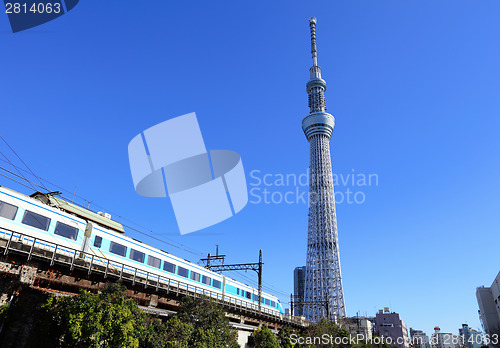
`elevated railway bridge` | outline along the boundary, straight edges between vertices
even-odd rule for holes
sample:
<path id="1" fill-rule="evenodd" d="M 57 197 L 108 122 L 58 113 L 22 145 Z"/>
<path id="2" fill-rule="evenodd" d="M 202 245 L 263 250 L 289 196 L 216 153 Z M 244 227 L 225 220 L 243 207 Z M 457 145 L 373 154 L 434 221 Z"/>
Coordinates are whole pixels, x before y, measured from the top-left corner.
<path id="1" fill-rule="evenodd" d="M 242 346 L 254 329 L 266 325 L 275 331 L 284 326 L 289 326 L 294 329 L 301 329 L 309 324 L 297 317 L 277 316 L 266 309 L 214 292 L 176 280 L 160 281 L 161 275 L 153 273 L 146 273 L 127 265 L 108 260 L 104 257 L 59 245 L 0 227 L 0 275 L 4 277 L 17 277 L 20 282 L 40 291 L 76 296 L 81 288 L 96 292 L 110 282 L 119 282 L 125 286 L 126 295 L 136 300 L 143 311 L 163 317 L 174 315 L 179 305 L 180 298 L 187 296 L 195 298 L 207 296 L 220 305 L 234 328 L 238 329 L 239 341 Z M 4 302 L 7 296 L 3 296 Z"/>

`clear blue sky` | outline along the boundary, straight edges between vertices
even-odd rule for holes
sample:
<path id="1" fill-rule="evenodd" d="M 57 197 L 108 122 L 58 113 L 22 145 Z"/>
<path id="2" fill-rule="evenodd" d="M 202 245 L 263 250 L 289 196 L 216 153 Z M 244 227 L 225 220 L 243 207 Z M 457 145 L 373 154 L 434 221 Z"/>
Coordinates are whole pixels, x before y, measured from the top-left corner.
<path id="1" fill-rule="evenodd" d="M 479 328 L 475 287 L 490 284 L 500 269 L 498 236 L 499 228 L 499 186 L 500 42 L 500 1 L 423 0 L 267 1 L 133 1 L 89 0 L 80 2 L 71 12 L 45 25 L 12 35 L 6 15 L 0 16 L 2 125 L 1 133 L 39 176 L 78 194 L 108 209 L 150 228 L 163 237 L 204 254 L 214 251 L 216 243 L 228 257 L 227 262 L 255 262 L 262 247 L 265 264 L 264 285 L 280 290 L 283 303 L 293 290 L 292 268 L 305 264 L 308 207 L 304 204 L 250 204 L 235 217 L 199 232 L 180 237 L 169 199 L 140 198 L 134 191 L 127 158 L 127 144 L 136 134 L 164 120 L 195 111 L 208 149 L 231 149 L 241 154 L 249 183 L 255 183 L 249 172 L 303 174 L 308 166 L 309 148 L 301 129 L 301 120 L 308 112 L 305 88 L 310 64 L 308 17 L 317 16 L 319 62 L 328 85 L 326 96 L 328 110 L 337 118 L 331 145 L 333 169 L 336 174 L 377 174 L 379 184 L 366 187 L 339 185 L 336 190 L 343 193 L 348 188 L 365 193 L 364 204 L 339 204 L 337 211 L 344 290 L 348 315 L 373 314 L 384 305 L 401 314 L 408 326 L 430 333 L 435 325 L 455 334 L 463 322 Z M 200 257 L 130 232 L 132 236 L 194 261 Z M 268 188 L 284 193 L 295 186 Z M 0 183 L 27 192 L 0 177 Z M 0 149 L 8 155 L 5 144 Z M 255 274 L 245 276 L 255 281 Z"/>

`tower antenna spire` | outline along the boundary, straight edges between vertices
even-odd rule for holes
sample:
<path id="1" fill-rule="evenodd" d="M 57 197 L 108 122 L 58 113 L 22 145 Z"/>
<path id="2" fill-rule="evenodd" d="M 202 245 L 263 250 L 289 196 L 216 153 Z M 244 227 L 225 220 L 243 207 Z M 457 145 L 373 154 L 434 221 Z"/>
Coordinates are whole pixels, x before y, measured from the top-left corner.
<path id="1" fill-rule="evenodd" d="M 317 55 L 316 36 L 316 18 L 312 16 L 309 20 L 310 25 L 311 39 L 311 50 L 313 61 L 313 66 L 317 66 Z"/>

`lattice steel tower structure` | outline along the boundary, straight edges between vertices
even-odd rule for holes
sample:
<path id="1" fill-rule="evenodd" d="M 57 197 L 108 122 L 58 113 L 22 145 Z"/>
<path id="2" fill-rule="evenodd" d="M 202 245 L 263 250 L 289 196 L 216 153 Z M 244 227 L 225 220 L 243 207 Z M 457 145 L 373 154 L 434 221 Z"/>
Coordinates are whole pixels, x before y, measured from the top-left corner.
<path id="1" fill-rule="evenodd" d="M 316 18 L 309 18 L 311 37 L 311 51 L 314 65 L 310 68 L 310 79 L 306 85 L 309 98 L 310 114 L 303 119 L 302 128 L 310 144 L 310 169 L 308 234 L 305 291 L 304 313 L 307 319 L 317 322 L 321 318 L 328 318 L 332 319 L 345 317 L 345 308 L 339 254 L 336 214 L 329 142 L 334 128 L 334 117 L 330 114 L 325 112 L 326 108 L 324 94 L 326 87 L 326 83 L 321 77 L 321 69 L 317 64 L 316 31 Z"/>

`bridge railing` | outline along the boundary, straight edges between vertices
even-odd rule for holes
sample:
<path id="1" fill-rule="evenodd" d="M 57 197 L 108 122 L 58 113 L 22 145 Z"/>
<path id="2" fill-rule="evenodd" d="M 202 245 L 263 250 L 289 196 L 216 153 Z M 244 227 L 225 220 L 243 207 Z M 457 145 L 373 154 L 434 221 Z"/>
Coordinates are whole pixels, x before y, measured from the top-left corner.
<path id="1" fill-rule="evenodd" d="M 109 259 L 93 252 L 79 250 L 42 239 L 37 238 L 2 227 L 0 227 L 0 246 L 3 250 L 4 255 L 13 252 L 26 255 L 28 261 L 34 257 L 49 262 L 51 266 L 57 264 L 69 267 L 72 272 L 75 268 L 86 271 L 89 275 L 93 273 L 102 275 L 104 279 L 112 277 L 120 281 L 129 281 L 133 285 L 140 284 L 147 288 L 154 288 L 156 292 L 160 290 L 168 293 L 174 293 L 178 296 L 182 294 L 193 297 L 207 296 L 213 299 L 218 303 L 229 308 L 244 310 L 257 314 L 261 313 L 275 320 L 279 319 L 286 322 L 302 325 L 299 319 L 280 315 L 277 311 L 273 311 L 266 308 L 259 308 L 258 304 L 253 304 L 236 299 L 208 289 L 174 279 L 168 278 L 164 275 L 117 261 Z"/>

